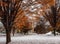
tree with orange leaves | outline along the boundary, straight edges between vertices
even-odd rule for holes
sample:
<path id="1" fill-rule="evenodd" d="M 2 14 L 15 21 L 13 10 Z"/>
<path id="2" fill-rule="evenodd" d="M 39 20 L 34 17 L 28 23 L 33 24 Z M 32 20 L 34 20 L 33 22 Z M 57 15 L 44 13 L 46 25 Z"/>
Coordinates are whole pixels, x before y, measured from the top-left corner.
<path id="1" fill-rule="evenodd" d="M 21 9 L 16 16 L 16 19 L 15 19 L 13 27 L 15 27 L 17 30 L 17 28 L 22 31 L 23 30 L 27 30 L 22 28 L 26 27 L 28 31 L 29 29 L 30 31 L 31 26 L 30 28 L 31 25 L 28 21 L 28 17 L 26 16 L 25 15 L 23 10 Z M 18 22 L 17 23 L 17 21 L 18 21 Z"/>

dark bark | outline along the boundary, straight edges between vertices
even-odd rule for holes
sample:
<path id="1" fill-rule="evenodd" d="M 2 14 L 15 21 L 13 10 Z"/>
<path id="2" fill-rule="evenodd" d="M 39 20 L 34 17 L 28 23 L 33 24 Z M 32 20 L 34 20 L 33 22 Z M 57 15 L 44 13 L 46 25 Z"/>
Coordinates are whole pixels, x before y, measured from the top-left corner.
<path id="1" fill-rule="evenodd" d="M 53 33 L 55 37 L 56 33 L 56 29 L 57 19 L 58 11 L 60 10 L 57 10 L 57 6 L 55 5 L 56 6 L 51 6 L 51 12 L 48 11 L 49 14 L 45 13 L 46 16 L 45 17 L 48 21 L 49 20 L 50 23 L 53 28 Z M 46 18 L 46 17 L 47 17 L 48 18 Z"/>
<path id="2" fill-rule="evenodd" d="M 54 30 L 53 34 L 54 34 L 55 37 L 56 35 L 56 29 L 54 27 L 53 31 Z"/>
<path id="3" fill-rule="evenodd" d="M 1 21 L 3 24 L 6 30 L 6 44 L 8 44 L 11 40 L 11 34 L 10 36 L 11 32 L 11 29 L 13 25 L 15 18 L 16 15 L 19 9 L 21 4 L 19 4 L 23 1 L 21 0 L 22 1 L 19 0 L 18 3 L 16 1 L 14 4 L 12 0 L 2 0 L 3 4 L 1 3 L 3 6 L 0 7 L 1 12 L 2 11 L 1 15 L 2 13 L 1 19 L 2 17 Z M 5 2 L 7 6 L 4 6 Z M 3 11 L 2 9 L 3 7 Z M 17 5 L 17 6 L 16 7 L 16 5 Z"/>
<path id="4" fill-rule="evenodd" d="M 13 29 L 13 37 L 15 33 L 15 29 Z"/>
<path id="5" fill-rule="evenodd" d="M 12 28 L 11 22 L 13 22 L 9 20 L 11 19 L 7 17 L 9 17 L 8 14 L 6 14 L 2 16 L 3 20 L 2 18 L 1 21 L 3 24 L 6 30 L 6 44 L 8 44 L 11 40 L 11 34 L 10 36 L 11 32 L 11 28 Z"/>
<path id="6" fill-rule="evenodd" d="M 10 27 L 9 23 L 7 23 L 6 30 L 6 44 L 9 44 L 7 43 L 11 42 L 11 25 Z"/>
<path id="7" fill-rule="evenodd" d="M 58 13 L 57 12 L 57 7 L 56 6 L 52 6 L 51 8 L 53 16 L 53 23 L 52 21 L 53 25 L 52 23 L 53 31 L 54 36 L 56 36 L 56 25 L 57 21 L 56 17 Z"/>
<path id="8" fill-rule="evenodd" d="M 11 31 L 12 30 L 7 30 L 6 28 L 6 44 L 9 44 L 7 43 L 11 42 L 11 33 L 10 35 Z"/>

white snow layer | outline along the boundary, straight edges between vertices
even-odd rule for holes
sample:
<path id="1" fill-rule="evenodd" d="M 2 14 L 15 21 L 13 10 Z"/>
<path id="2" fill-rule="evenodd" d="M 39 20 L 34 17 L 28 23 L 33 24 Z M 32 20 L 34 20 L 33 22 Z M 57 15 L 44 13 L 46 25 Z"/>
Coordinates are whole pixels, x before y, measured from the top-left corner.
<path id="1" fill-rule="evenodd" d="M 43 34 L 44 35 L 29 35 L 19 36 L 15 36 L 11 38 L 13 40 L 8 44 L 60 44 L 60 36 L 47 36 Z M 4 42 L 6 41 L 5 37 L 0 37 L 0 44 L 6 44 Z"/>

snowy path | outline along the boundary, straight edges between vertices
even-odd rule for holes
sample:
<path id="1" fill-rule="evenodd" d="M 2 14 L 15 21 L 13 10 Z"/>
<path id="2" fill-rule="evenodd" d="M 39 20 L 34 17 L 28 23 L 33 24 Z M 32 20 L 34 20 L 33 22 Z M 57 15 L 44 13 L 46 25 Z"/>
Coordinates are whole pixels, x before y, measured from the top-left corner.
<path id="1" fill-rule="evenodd" d="M 23 36 L 18 36 L 12 37 L 12 39 L 11 43 L 8 44 L 60 44 L 60 36 L 52 36 L 40 35 L 26 35 L 28 36 L 25 35 Z M 0 44 L 5 44 L 5 40 L 6 42 L 5 38 L 6 37 L 0 37 Z"/>

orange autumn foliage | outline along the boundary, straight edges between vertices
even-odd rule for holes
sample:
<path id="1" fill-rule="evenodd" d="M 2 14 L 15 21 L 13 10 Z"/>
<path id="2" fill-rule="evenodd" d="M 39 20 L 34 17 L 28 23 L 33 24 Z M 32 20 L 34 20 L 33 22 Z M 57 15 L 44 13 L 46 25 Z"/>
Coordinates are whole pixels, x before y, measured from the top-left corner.
<path id="1" fill-rule="evenodd" d="M 15 29 L 16 28 L 21 29 L 25 26 L 27 26 L 27 28 L 30 27 L 28 26 L 32 24 L 28 23 L 28 20 L 26 19 L 28 19 L 25 15 L 23 10 L 21 8 L 20 11 L 17 13 L 16 18 L 14 22 Z"/>
<path id="2" fill-rule="evenodd" d="M 31 26 L 31 23 L 27 23 L 29 21 L 27 19 L 29 18 L 25 16 L 24 12 L 20 7 L 18 14 L 17 12 L 16 18 L 14 22 L 15 22 L 14 25 L 16 28 L 20 28 L 20 29 L 24 27 L 22 26 L 26 26 L 28 24 Z M 37 2 L 43 5 L 44 5 L 42 9 L 43 10 L 45 10 L 49 7 L 47 6 L 51 6 L 55 4 L 54 1 L 55 0 L 42 0 Z M 31 15 L 33 14 L 32 12 Z M 39 19 L 38 17 L 37 19 Z M 28 12 L 28 11 L 27 10 L 27 12 Z M 44 13 L 43 12 L 43 14 L 44 14 Z"/>

